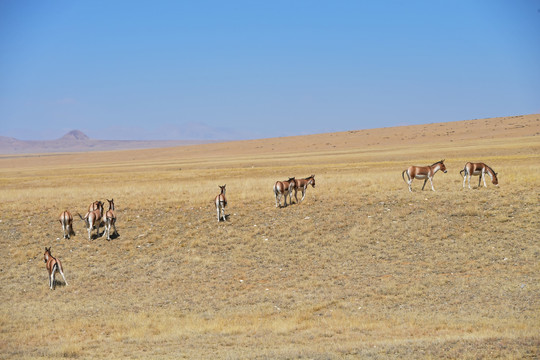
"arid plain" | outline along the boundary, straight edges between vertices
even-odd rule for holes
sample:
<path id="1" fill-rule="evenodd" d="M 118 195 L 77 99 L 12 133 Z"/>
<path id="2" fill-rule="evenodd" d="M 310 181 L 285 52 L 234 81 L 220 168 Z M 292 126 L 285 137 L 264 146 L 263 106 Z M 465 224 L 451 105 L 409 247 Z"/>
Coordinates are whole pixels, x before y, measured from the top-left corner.
<path id="1" fill-rule="evenodd" d="M 160 359 L 197 358 L 312 359 L 367 358 L 509 358 L 540 358 L 540 114 L 521 116 L 391 128 L 146 150 L 36 155 L 0 155 L 0 269 L 2 282 L 0 296 L 0 358 L 145 358 Z M 116 202 L 119 236 L 107 241 L 104 235 L 89 241 L 82 221 L 75 220 L 75 237 L 65 240 L 57 218 L 64 209 L 84 215 L 91 201 L 112 198 Z M 316 188 L 309 187 L 304 202 L 276 209 L 272 188 L 275 181 L 315 174 Z M 416 180 L 411 194 L 400 174 L 410 165 L 428 165 L 444 158 L 448 172 L 434 175 L 435 193 Z M 467 161 L 484 161 L 498 172 L 499 186 L 478 187 L 478 177 L 472 178 L 472 189 L 463 189 L 459 172 Z M 46 245 L 62 261 L 68 286 L 57 276 L 57 289 L 49 290 L 43 254 Z M 227 184 L 228 221 L 218 223 L 213 200 L 222 184 Z"/>

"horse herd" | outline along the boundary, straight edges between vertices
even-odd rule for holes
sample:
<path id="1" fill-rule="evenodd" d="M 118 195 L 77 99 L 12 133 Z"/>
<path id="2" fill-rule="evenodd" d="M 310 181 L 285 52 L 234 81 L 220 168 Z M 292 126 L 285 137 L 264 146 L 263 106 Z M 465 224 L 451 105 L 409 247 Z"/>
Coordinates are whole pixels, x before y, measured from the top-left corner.
<path id="1" fill-rule="evenodd" d="M 89 206 L 88 211 L 84 217 L 77 213 L 81 220 L 85 222 L 89 240 L 91 240 L 91 233 L 93 229 L 97 229 L 97 237 L 102 221 L 104 224 L 107 240 L 111 240 L 110 234 L 111 226 L 114 230 L 113 235 L 118 235 L 116 228 L 116 217 L 114 203 L 114 199 L 108 200 L 109 210 L 104 214 L 104 203 L 100 201 L 95 201 Z M 305 198 L 306 190 L 310 184 L 315 189 L 315 174 L 305 178 L 299 179 L 292 177 L 283 181 L 276 181 L 273 187 L 276 203 L 276 207 L 287 207 L 287 196 L 290 204 L 292 204 L 292 196 L 293 190 L 296 203 L 300 204 Z M 411 184 L 414 179 L 424 180 L 422 191 L 429 179 L 433 192 L 433 177 L 439 170 L 447 172 L 443 159 L 429 166 L 411 166 L 402 172 L 402 179 L 407 182 L 410 193 L 412 190 Z M 463 177 L 463 188 L 468 178 L 468 185 L 471 189 L 470 182 L 472 176 L 479 176 L 479 188 L 482 180 L 484 181 L 484 187 L 487 187 L 485 180 L 485 174 L 489 175 L 494 185 L 498 186 L 497 172 L 484 163 L 474 163 L 468 162 L 460 173 Z M 53 257 L 49 248 L 45 248 L 44 259 L 49 275 L 49 283 L 50 289 L 54 289 L 54 278 L 56 271 L 60 272 L 67 286 L 60 260 Z M 227 205 L 226 192 L 226 185 L 219 186 L 220 192 L 215 198 L 215 203 L 218 222 L 226 220 L 225 209 Z M 61 213 L 59 220 L 61 224 L 65 239 L 75 234 L 73 228 L 73 217 L 68 210 Z M 298 191 L 302 191 L 302 196 L 299 202 L 297 195 Z M 280 204 L 283 197 L 283 205 Z"/>
<path id="2" fill-rule="evenodd" d="M 407 182 L 410 192 L 412 192 L 412 180 L 416 178 L 424 181 L 422 188 L 423 191 L 427 181 L 429 180 L 433 191 L 435 191 L 432 180 L 436 172 L 440 170 L 446 173 L 447 171 L 444 162 L 446 160 L 441 160 L 429 166 L 411 166 L 402 172 L 402 176 L 403 180 Z M 471 188 L 470 183 L 472 176 L 479 176 L 479 181 L 478 188 L 480 186 L 482 179 L 484 183 L 484 187 L 487 187 L 485 180 L 485 174 L 489 175 L 494 185 L 498 186 L 498 182 L 497 173 L 490 167 L 484 163 L 476 163 L 466 162 L 464 169 L 459 172 L 463 178 L 463 188 L 468 178 L 468 187 Z M 405 180 L 405 173 L 409 179 Z"/>

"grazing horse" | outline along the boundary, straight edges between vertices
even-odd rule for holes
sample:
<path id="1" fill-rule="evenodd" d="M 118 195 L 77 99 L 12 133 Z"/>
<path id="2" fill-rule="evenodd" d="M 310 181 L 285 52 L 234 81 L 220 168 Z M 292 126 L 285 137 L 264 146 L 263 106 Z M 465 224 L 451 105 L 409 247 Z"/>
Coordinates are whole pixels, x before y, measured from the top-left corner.
<path id="1" fill-rule="evenodd" d="M 306 191 L 309 185 L 311 184 L 314 189 L 315 187 L 315 175 L 312 175 L 308 177 L 303 179 L 295 179 L 295 185 L 294 187 L 296 203 L 299 203 L 297 196 L 297 192 L 300 188 L 302 192 L 302 197 L 300 201 L 301 202 L 304 200 Z"/>
<path id="2" fill-rule="evenodd" d="M 424 183 L 422 187 L 423 191 L 428 179 L 431 184 L 432 190 L 435 191 L 432 180 L 436 172 L 440 170 L 445 173 L 447 172 L 446 167 L 444 164 L 444 159 L 429 166 L 419 167 L 421 166 L 411 166 L 406 170 L 402 171 L 402 176 L 403 180 L 407 182 L 410 192 L 412 192 L 412 188 L 411 186 L 413 179 L 424 179 Z M 406 173 L 408 177 L 408 180 L 405 180 L 404 176 Z"/>
<path id="3" fill-rule="evenodd" d="M 284 196 L 284 206 L 287 207 L 287 196 L 289 196 L 289 204 L 292 200 L 292 192 L 296 185 L 295 179 L 296 178 L 292 177 L 285 181 L 277 181 L 273 187 L 274 192 L 276 200 L 276 207 L 281 207 L 281 197 Z"/>
<path id="4" fill-rule="evenodd" d="M 71 234 L 72 235 L 76 235 L 75 234 L 73 227 L 73 217 L 71 213 L 69 211 L 65 210 L 65 211 L 61 213 L 59 220 L 60 224 L 61 223 L 64 235 L 63 239 L 69 239 Z"/>
<path id="5" fill-rule="evenodd" d="M 65 278 L 60 260 L 55 258 L 51 254 L 51 248 L 45 247 L 44 260 L 49 276 L 49 285 L 51 290 L 54 289 L 55 275 L 56 271 L 59 271 L 67 287 L 68 284 Z"/>
<path id="6" fill-rule="evenodd" d="M 113 235 L 118 235 L 115 224 L 116 222 L 116 217 L 115 210 L 114 199 L 108 200 L 107 198 L 107 200 L 109 204 L 109 210 L 106 212 L 105 217 L 105 231 L 107 235 L 107 240 L 110 240 L 110 229 L 112 225 L 114 229 L 114 231 Z"/>
<path id="7" fill-rule="evenodd" d="M 227 205 L 227 200 L 225 195 L 226 191 L 226 184 L 218 187 L 221 189 L 220 195 L 219 193 L 215 198 L 215 202 L 217 213 L 217 217 L 218 223 L 222 217 L 224 222 L 225 220 L 226 222 L 225 208 Z"/>
<path id="8" fill-rule="evenodd" d="M 484 187 L 487 187 L 485 179 L 486 172 L 491 178 L 493 184 L 498 186 L 497 174 L 494 170 L 484 163 L 476 163 L 466 162 L 464 169 L 459 172 L 463 178 L 463 189 L 465 186 L 466 181 L 468 177 L 468 184 L 469 190 L 471 187 L 470 183 L 472 175 L 479 176 L 479 181 L 478 188 L 480 186 L 482 179 L 484 183 Z"/>
<path id="9" fill-rule="evenodd" d="M 91 240 L 91 232 L 93 228 L 97 228 L 97 235 L 99 238 L 99 229 L 101 225 L 101 221 L 103 216 L 103 204 L 100 200 L 97 204 L 97 209 L 90 211 L 86 214 L 84 218 L 78 213 L 77 215 L 85 222 L 87 228 L 89 240 Z"/>

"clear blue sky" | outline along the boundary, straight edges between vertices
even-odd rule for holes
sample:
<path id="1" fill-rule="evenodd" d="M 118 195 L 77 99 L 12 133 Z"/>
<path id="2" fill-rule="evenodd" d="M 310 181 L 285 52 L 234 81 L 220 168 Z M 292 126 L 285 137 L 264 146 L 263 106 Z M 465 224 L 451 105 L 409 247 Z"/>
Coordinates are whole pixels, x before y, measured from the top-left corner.
<path id="1" fill-rule="evenodd" d="M 0 5 L 0 135 L 26 139 L 54 139 L 73 129 L 79 129 L 94 139 L 236 139 L 295 135 L 534 113 L 540 113 L 540 0 L 376 1 L 234 1 L 127 1 L 1 0 Z"/>

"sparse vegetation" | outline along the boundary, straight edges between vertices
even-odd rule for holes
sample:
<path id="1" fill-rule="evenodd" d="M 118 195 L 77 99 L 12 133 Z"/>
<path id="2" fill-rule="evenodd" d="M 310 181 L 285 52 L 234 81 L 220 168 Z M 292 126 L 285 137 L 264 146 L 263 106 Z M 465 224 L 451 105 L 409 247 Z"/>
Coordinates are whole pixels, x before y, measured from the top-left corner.
<path id="1" fill-rule="evenodd" d="M 155 150 L 1 158 L 0 226 L 2 289 L 0 296 L 0 358 L 326 358 L 535 358 L 540 356 L 540 247 L 537 236 L 539 228 L 540 142 L 536 136 L 484 139 L 472 143 L 452 133 L 444 142 L 407 147 L 398 141 L 387 145 L 372 128 L 369 142 L 384 144 L 375 148 L 352 147 L 351 137 L 365 138 L 361 132 L 326 138 L 315 151 L 307 151 L 314 139 L 278 139 Z M 103 236 L 90 242 L 78 217 L 74 224 L 77 235 L 66 241 L 56 217 L 65 209 L 83 214 L 92 200 L 114 198 L 120 236 L 109 242 Z M 303 203 L 276 210 L 272 189 L 274 181 L 291 176 L 304 177 L 314 173 L 317 177 L 317 188 L 309 188 Z M 420 191 L 421 182 L 414 183 L 410 194 L 400 174 L 410 164 L 430 164 L 445 157 L 448 174 L 436 174 L 436 191 Z M 463 189 L 459 170 L 470 160 L 487 161 L 499 174 L 500 187 Z M 55 291 L 49 290 L 43 256 L 44 246 L 51 246 L 55 256 L 61 259 L 69 286 L 59 281 Z M 218 185 L 226 183 L 229 221 L 217 223 L 214 199 Z M 421 135 L 442 128 L 436 124 L 421 127 Z M 396 138 L 411 138 L 415 134 L 402 132 Z M 283 152 L 271 152 L 269 144 Z M 323 146 L 328 141 L 337 147 Z"/>

